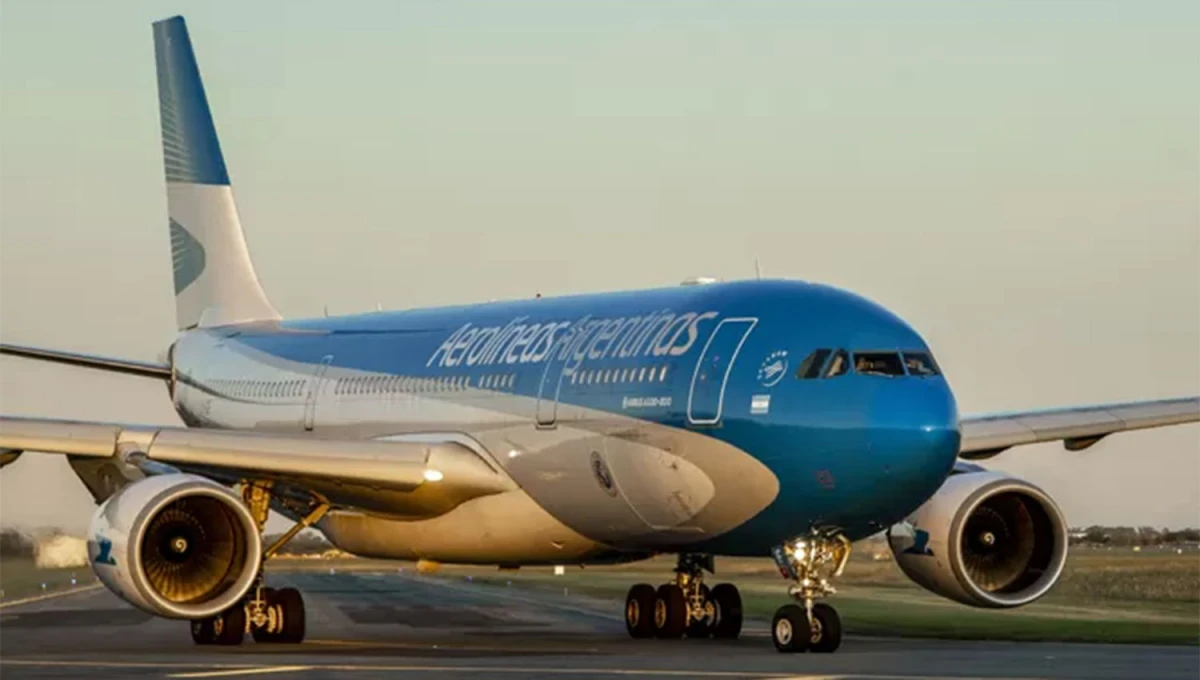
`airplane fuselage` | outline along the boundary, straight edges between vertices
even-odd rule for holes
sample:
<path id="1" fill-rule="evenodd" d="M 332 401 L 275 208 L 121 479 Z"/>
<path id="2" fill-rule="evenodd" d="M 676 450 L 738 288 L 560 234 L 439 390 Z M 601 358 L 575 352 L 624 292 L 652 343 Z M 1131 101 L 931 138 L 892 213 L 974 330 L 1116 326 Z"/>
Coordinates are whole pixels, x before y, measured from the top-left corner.
<path id="1" fill-rule="evenodd" d="M 772 545 L 818 527 L 838 527 L 852 540 L 875 533 L 904 517 L 937 491 L 954 464 L 960 437 L 954 396 L 920 336 L 896 316 L 863 298 L 828 287 L 788 281 L 750 281 L 590 295 L 190 330 L 174 346 L 176 409 L 190 425 L 359 438 L 456 437 L 514 480 L 514 491 L 472 500 L 439 517 L 415 520 L 389 510 L 386 498 L 364 499 L 359 511 L 332 512 L 319 526 L 337 545 L 357 554 L 464 562 L 519 563 L 620 559 L 620 555 L 682 550 L 731 555 L 766 555 Z"/>

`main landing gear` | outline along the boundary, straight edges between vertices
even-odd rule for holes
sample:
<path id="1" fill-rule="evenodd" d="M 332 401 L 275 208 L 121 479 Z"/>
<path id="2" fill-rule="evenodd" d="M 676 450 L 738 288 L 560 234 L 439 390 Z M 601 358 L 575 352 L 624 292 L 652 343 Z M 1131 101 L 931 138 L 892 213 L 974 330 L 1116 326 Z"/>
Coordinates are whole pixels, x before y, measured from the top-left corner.
<path id="1" fill-rule="evenodd" d="M 712 555 L 680 554 L 675 572 L 675 581 L 655 588 L 648 584 L 635 584 L 627 594 L 625 609 L 625 622 L 628 633 L 635 638 L 650 638 L 679 639 L 685 635 L 690 638 L 737 639 L 742 627 L 742 606 L 740 594 L 734 585 L 726 583 L 718 584 L 710 590 L 703 582 L 703 570 L 714 573 Z"/>
<path id="2" fill-rule="evenodd" d="M 814 601 L 836 592 L 829 580 L 841 574 L 850 555 L 851 543 L 840 533 L 814 531 L 807 536 L 788 542 L 772 550 L 772 555 L 783 576 L 795 582 L 788 592 L 799 604 L 790 604 L 779 608 L 773 618 L 771 632 L 775 646 L 780 653 L 805 652 L 832 653 L 841 645 L 842 629 L 840 618 L 832 606 Z"/>
<path id="3" fill-rule="evenodd" d="M 191 621 L 192 640 L 197 644 L 239 645 L 248 631 L 258 643 L 301 643 L 306 632 L 304 603 L 300 592 L 293 588 L 274 589 L 264 586 L 263 567 L 260 563 L 255 583 L 246 599 L 217 616 Z M 270 483 L 243 483 L 242 495 L 256 521 L 260 533 L 265 529 L 271 498 Z M 300 531 L 319 521 L 330 508 L 326 502 L 312 502 L 302 518 L 263 552 L 263 562 L 273 556 Z"/>

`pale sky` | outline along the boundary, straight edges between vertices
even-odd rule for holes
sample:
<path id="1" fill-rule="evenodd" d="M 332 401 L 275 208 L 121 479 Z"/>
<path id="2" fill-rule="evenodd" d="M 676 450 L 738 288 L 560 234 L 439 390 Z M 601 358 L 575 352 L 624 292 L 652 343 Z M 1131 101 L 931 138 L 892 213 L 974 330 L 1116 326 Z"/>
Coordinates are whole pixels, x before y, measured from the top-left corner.
<path id="1" fill-rule="evenodd" d="M 0 7 L 0 339 L 154 360 L 173 338 L 174 312 L 150 22 L 180 12 L 187 17 L 255 261 L 269 296 L 287 317 L 406 307 L 499 298 L 670 285 L 691 276 L 752 277 L 756 257 L 765 275 L 826 282 L 862 293 L 901 314 L 930 341 L 965 414 L 1200 394 L 1200 3 L 1184 1 L 950 2 L 387 2 L 298 3 L 4 0 Z M 1200 426 L 1114 436 L 1082 454 L 1047 445 L 1009 451 L 988 464 L 1039 484 L 1058 499 L 1071 524 L 1200 525 Z M 162 387 L 142 381 L 6 358 L 0 361 L 0 413 L 177 424 Z M 29 454 L 0 473 L 0 525 L 87 527 L 92 502 L 62 459 Z"/>

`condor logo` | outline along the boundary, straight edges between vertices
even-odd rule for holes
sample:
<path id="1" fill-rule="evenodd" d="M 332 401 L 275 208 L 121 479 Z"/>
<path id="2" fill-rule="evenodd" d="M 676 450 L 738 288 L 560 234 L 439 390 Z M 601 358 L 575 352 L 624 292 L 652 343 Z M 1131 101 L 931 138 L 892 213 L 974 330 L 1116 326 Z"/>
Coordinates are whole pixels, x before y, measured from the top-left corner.
<path id="1" fill-rule="evenodd" d="M 933 556 L 933 552 L 928 546 L 930 536 L 927 531 L 920 529 L 914 529 L 913 540 L 913 544 L 908 548 L 904 550 L 904 554 L 929 556 Z"/>
<path id="2" fill-rule="evenodd" d="M 95 540 L 96 550 L 93 560 L 93 564 L 101 564 L 111 566 L 116 566 L 116 560 L 111 554 L 113 545 L 111 540 L 98 535 Z"/>

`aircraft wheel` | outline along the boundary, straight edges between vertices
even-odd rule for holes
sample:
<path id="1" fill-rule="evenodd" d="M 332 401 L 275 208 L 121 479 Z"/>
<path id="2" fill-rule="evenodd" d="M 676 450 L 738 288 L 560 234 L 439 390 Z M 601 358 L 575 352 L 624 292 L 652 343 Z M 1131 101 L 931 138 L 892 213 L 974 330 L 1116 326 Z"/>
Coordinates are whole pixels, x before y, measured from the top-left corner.
<path id="1" fill-rule="evenodd" d="M 831 653 L 839 649 L 842 638 L 842 628 L 840 617 L 832 606 L 824 603 L 816 603 L 813 607 L 811 628 L 808 648 L 815 653 Z"/>
<path id="2" fill-rule="evenodd" d="M 721 639 L 736 639 L 740 635 L 743 619 L 742 603 L 738 589 L 733 584 L 724 583 L 716 585 L 712 590 L 710 600 L 713 604 L 715 612 L 714 621 L 711 627 L 711 632 L 714 638 Z"/>
<path id="3" fill-rule="evenodd" d="M 807 651 L 811 635 L 805 609 L 790 603 L 779 608 L 773 617 L 771 630 L 773 643 L 778 651 L 782 653 L 794 653 Z"/>
<path id="4" fill-rule="evenodd" d="M 625 623 L 629 635 L 634 638 L 649 638 L 654 636 L 655 632 L 654 614 L 656 605 L 657 595 L 654 588 L 648 584 L 636 584 L 630 588 L 627 595 L 625 607 Z"/>
<path id="5" fill-rule="evenodd" d="M 282 614 L 282 625 L 276 641 L 284 643 L 298 644 L 303 641 L 306 633 L 306 615 L 303 599 L 299 591 L 294 588 L 285 588 L 275 592 L 275 597 Z"/>
<path id="6" fill-rule="evenodd" d="M 231 646 L 240 645 L 243 641 L 246 630 L 247 617 L 244 605 L 240 603 L 212 619 L 215 634 L 214 639 L 215 644 Z"/>
<path id="7" fill-rule="evenodd" d="M 699 638 L 701 639 L 710 637 L 713 629 L 713 625 L 716 621 L 716 606 L 712 600 L 710 590 L 706 585 L 701 584 L 700 589 L 701 594 L 704 604 L 705 615 L 701 618 L 691 620 L 687 627 L 686 633 L 688 638 Z"/>
<path id="8" fill-rule="evenodd" d="M 215 644 L 216 640 L 215 621 L 217 617 L 209 617 L 209 618 L 193 620 L 190 622 L 191 634 L 194 643 L 198 645 L 208 645 Z"/>
<path id="9" fill-rule="evenodd" d="M 658 588 L 654 609 L 654 623 L 656 636 L 665 639 L 678 639 L 682 637 L 687 626 L 687 602 L 682 590 L 677 584 L 666 584 Z"/>

